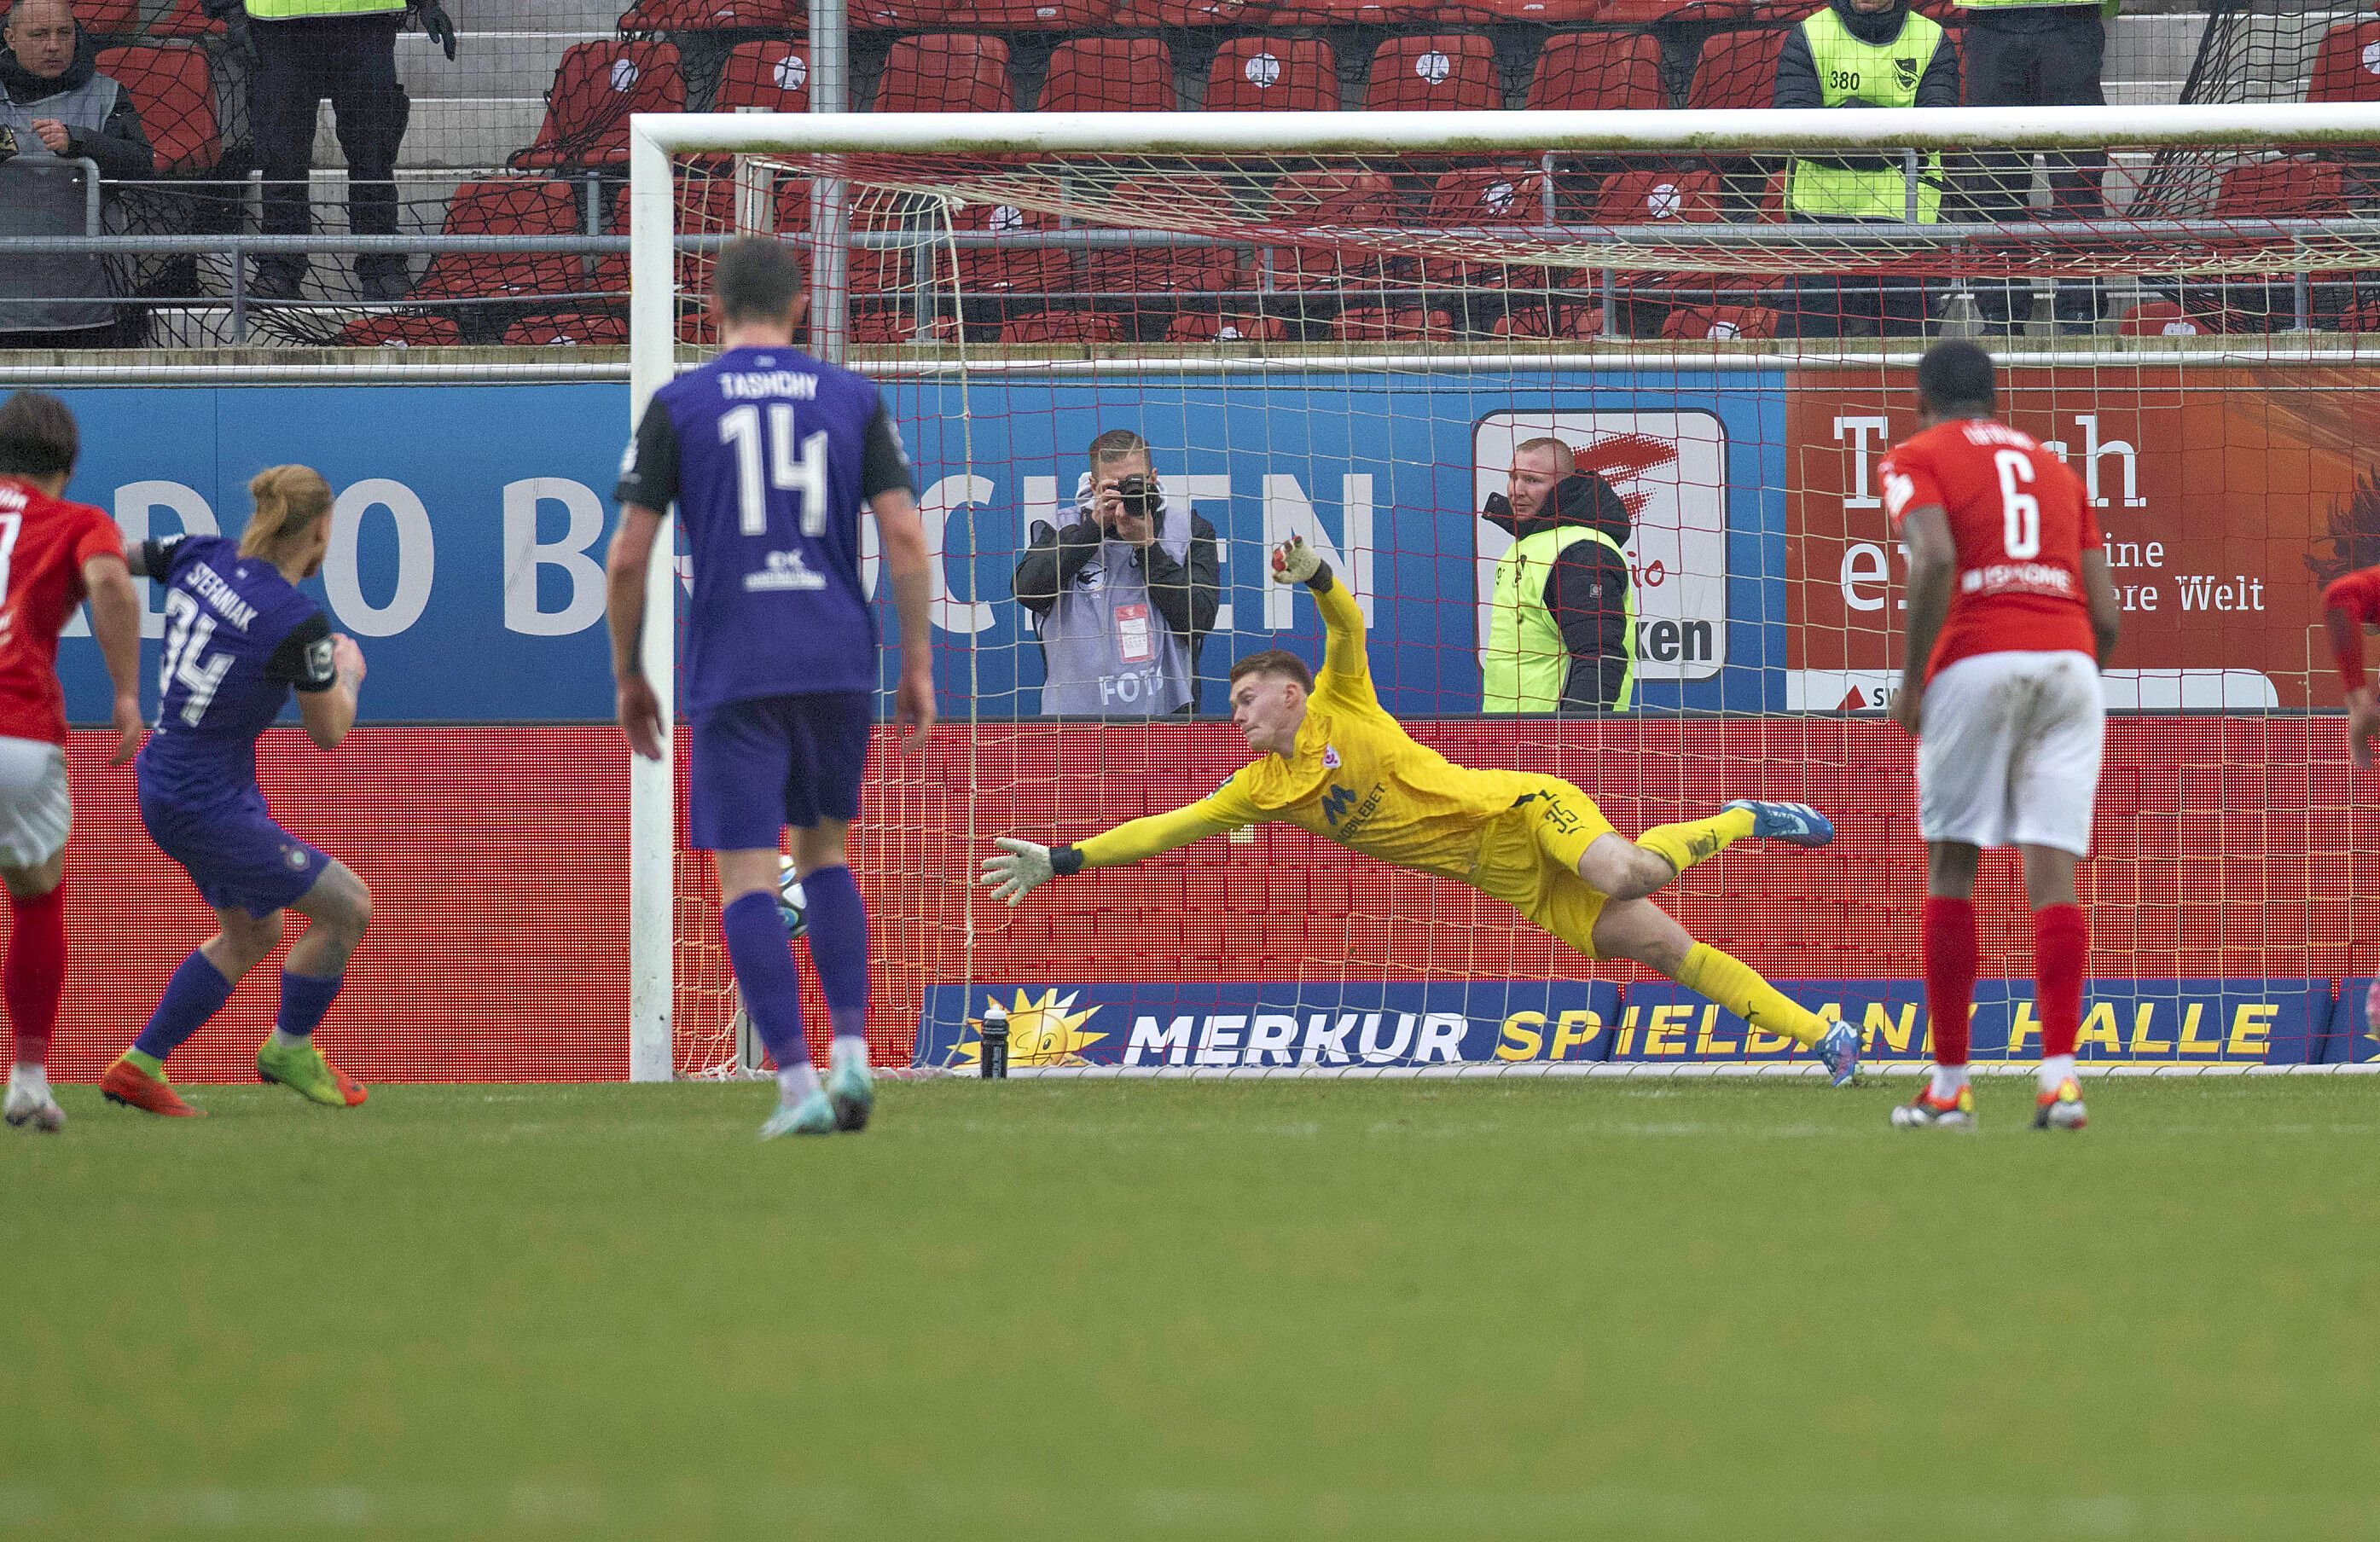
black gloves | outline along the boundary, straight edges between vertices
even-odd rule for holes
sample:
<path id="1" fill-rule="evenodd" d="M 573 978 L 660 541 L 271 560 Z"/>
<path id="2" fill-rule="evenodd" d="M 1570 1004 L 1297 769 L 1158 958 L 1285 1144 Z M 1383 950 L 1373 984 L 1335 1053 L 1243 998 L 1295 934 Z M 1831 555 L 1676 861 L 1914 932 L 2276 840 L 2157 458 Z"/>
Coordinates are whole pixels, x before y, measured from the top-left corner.
<path id="1" fill-rule="evenodd" d="M 445 58 L 451 63 L 455 59 L 457 32 L 452 18 L 438 0 L 408 0 L 408 8 L 417 18 L 424 33 L 433 42 L 442 45 Z"/>

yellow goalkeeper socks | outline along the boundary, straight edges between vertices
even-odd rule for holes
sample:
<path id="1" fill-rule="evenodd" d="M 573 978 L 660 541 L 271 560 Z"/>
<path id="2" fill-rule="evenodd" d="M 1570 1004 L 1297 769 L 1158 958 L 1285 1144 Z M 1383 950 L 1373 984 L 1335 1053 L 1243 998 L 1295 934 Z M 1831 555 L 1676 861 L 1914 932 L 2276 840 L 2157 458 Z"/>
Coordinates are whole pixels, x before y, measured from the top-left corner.
<path id="1" fill-rule="evenodd" d="M 1753 835 L 1755 817 L 1750 808 L 1734 808 L 1700 820 L 1660 826 L 1645 831 L 1634 844 L 1665 858 L 1680 874 L 1695 864 L 1715 856 L 1734 842 Z"/>
<path id="2" fill-rule="evenodd" d="M 1730 955 L 1699 941 L 1690 948 L 1675 977 L 1678 983 L 1701 994 L 1765 1032 L 1787 1034 L 1803 1046 L 1815 1044 L 1827 1031 L 1823 1019 L 1782 995 L 1755 970 Z"/>

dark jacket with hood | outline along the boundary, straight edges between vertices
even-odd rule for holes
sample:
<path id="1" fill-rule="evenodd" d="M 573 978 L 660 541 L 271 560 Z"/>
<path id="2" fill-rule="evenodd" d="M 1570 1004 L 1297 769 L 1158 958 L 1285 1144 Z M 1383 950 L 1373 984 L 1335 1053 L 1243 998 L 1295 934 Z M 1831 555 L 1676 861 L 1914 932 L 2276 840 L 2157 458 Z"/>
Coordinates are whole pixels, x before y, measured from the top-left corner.
<path id="1" fill-rule="evenodd" d="M 1777 67 L 1771 106 L 1781 109 L 1820 109 L 1827 105 L 1806 31 L 1798 24 L 1788 30 Z M 1947 31 L 1919 79 L 1914 104 L 1919 107 L 1955 107 L 1962 104 L 1959 55 Z M 1876 14 L 1862 14 L 1844 0 L 1829 1 L 1847 31 L 1863 42 L 1878 47 L 1888 43 L 1901 32 L 1910 8 L 1905 0 Z M 1855 170 L 1876 170 L 1900 165 L 1898 156 L 1846 157 L 1840 163 Z M 1855 108 L 1871 104 L 1853 99 L 1840 105 Z"/>
<path id="2" fill-rule="evenodd" d="M 98 164 L 102 176 L 111 180 L 144 177 L 154 174 L 154 152 L 130 95 L 118 83 L 118 97 L 103 124 L 96 129 L 69 127 L 67 159 L 87 158 Z M 35 76 L 19 62 L 12 50 L 0 49 L 0 86 L 10 103 L 38 117 L 40 102 L 82 87 L 96 76 L 96 48 L 90 33 L 78 29 L 75 55 L 61 76 L 47 79 Z"/>
<path id="3" fill-rule="evenodd" d="M 1614 703 L 1631 665 L 1626 608 L 1632 577 L 1623 560 L 1599 541 L 1577 540 L 1564 550 L 1549 570 L 1541 598 L 1560 630 L 1571 660 L 1560 702 L 1562 710 L 1605 710 Z M 1632 535 L 1632 520 L 1623 499 L 1602 476 L 1584 471 L 1560 480 L 1536 515 L 1524 521 L 1516 516 L 1504 494 L 1490 495 L 1483 516 L 1518 540 L 1551 528 L 1573 525 L 1597 530 L 1623 547 Z"/>

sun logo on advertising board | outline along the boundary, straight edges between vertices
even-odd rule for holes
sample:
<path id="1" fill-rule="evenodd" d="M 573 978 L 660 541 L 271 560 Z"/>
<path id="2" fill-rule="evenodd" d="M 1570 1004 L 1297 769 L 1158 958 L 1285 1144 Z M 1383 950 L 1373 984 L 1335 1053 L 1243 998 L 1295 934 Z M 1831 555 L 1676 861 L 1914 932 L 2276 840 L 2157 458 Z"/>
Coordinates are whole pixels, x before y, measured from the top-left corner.
<path id="1" fill-rule="evenodd" d="M 1048 989 L 1035 1001 L 1020 987 L 1010 1004 L 1003 1005 L 996 996 L 988 996 L 983 1017 L 966 1020 L 974 1036 L 956 1046 L 956 1057 L 969 1063 L 980 1063 L 982 1028 L 985 1023 L 1005 1021 L 1009 1031 L 1009 1062 L 1011 1066 L 1075 1066 L 1088 1063 L 1082 1052 L 1108 1036 L 1105 1032 L 1082 1031 L 1098 1009 L 1096 1005 L 1074 1012 L 1079 991 L 1060 998 L 1055 988 Z"/>

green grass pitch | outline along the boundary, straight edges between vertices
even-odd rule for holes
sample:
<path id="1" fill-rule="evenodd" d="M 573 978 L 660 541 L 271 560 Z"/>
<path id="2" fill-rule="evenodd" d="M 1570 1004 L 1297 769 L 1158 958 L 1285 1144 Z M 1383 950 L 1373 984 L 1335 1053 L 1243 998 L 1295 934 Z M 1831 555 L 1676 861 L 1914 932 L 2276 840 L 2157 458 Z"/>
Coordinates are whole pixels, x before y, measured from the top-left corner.
<path id="1" fill-rule="evenodd" d="M 1888 1131 L 1905 1080 L 1835 1094 L 1813 1082 L 950 1083 L 887 1087 L 867 1135 L 756 1145 L 768 1094 L 754 1087 L 383 1087 L 352 1114 L 313 1109 L 266 1088 L 197 1088 L 215 1118 L 176 1124 L 133 1116 L 69 1087 L 66 1135 L 0 1141 L 7 1272 L 0 1331 L 0 1534 L 31 1536 L 1141 1537 L 2328 1538 L 2380 1534 L 2380 1085 L 2344 1079 L 2092 1082 L 2087 1133 L 2034 1135 L 2024 1083 L 1985 1081 L 1973 1135 Z"/>

